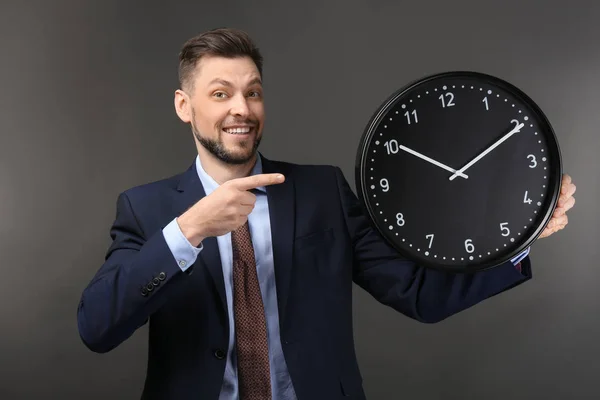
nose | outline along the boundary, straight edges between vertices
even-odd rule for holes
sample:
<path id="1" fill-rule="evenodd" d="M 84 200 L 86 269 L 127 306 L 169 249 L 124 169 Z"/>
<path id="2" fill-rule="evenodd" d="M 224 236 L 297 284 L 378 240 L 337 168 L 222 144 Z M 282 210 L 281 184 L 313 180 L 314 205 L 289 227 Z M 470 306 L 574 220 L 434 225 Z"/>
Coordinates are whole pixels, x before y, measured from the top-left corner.
<path id="1" fill-rule="evenodd" d="M 234 116 L 247 117 L 249 114 L 249 108 L 247 103 L 247 99 L 242 95 L 237 95 L 233 100 L 231 111 L 231 112 Z"/>

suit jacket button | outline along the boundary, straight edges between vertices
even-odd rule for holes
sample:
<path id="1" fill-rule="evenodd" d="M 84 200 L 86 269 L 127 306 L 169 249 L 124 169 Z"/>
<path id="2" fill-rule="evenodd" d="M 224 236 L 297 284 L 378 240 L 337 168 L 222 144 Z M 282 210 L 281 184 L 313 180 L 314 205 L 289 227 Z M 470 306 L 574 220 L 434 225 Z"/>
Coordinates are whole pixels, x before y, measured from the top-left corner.
<path id="1" fill-rule="evenodd" d="M 166 279 L 166 274 L 164 272 L 160 272 L 158 276 L 158 278 L 161 282 L 162 281 Z"/>
<path id="2" fill-rule="evenodd" d="M 147 287 L 142 287 L 141 292 L 142 296 L 147 296 L 148 292 L 149 291 L 145 288 Z"/>
<path id="3" fill-rule="evenodd" d="M 149 292 L 153 290 L 154 288 L 153 284 L 152 283 L 148 283 L 146 286 L 147 291 Z"/>
<path id="4" fill-rule="evenodd" d="M 160 284 L 160 280 L 158 278 L 154 278 L 152 282 L 154 286 L 158 286 Z"/>
<path id="5" fill-rule="evenodd" d="M 214 354 L 216 358 L 220 360 L 225 358 L 226 354 L 225 353 L 222 349 L 217 349 Z"/>

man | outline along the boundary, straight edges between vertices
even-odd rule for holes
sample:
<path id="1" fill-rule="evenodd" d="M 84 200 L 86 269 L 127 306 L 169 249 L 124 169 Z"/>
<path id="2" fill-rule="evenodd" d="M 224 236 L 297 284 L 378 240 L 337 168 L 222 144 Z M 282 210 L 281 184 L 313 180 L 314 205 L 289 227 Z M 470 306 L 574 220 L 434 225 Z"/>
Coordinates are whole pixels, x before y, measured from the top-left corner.
<path id="1" fill-rule="evenodd" d="M 310 399 L 365 398 L 354 349 L 352 326 L 352 281 L 359 285 L 381 302 L 418 321 L 432 324 L 532 278 L 529 254 L 490 270 L 470 275 L 452 274 L 426 269 L 400 257 L 372 228 L 339 168 L 330 166 L 303 166 L 270 160 L 257 152 L 265 119 L 262 84 L 262 57 L 246 33 L 230 29 L 217 29 L 192 38 L 184 46 L 180 55 L 180 89 L 175 92 L 174 106 L 180 119 L 191 126 L 199 156 L 186 172 L 171 178 L 129 189 L 118 197 L 116 218 L 111 230 L 112 242 L 104 263 L 82 294 L 78 312 L 79 331 L 83 341 L 92 351 L 107 352 L 119 345 L 145 323 L 149 322 L 149 355 L 143 399 Z M 567 225 L 566 211 L 573 206 L 575 186 L 565 174 L 558 210 L 542 236 L 546 237 Z"/>

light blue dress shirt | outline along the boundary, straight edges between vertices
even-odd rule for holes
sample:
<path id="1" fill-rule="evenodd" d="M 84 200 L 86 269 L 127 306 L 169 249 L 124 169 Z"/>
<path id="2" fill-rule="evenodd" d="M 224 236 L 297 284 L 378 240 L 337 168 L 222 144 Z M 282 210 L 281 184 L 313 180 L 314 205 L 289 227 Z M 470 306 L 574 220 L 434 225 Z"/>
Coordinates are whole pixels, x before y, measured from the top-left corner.
<path id="1" fill-rule="evenodd" d="M 252 239 L 256 260 L 257 273 L 265 310 L 268 338 L 272 394 L 274 400 L 295 400 L 296 396 L 290 378 L 281 345 L 279 327 L 279 320 L 274 271 L 270 221 L 267 196 L 265 187 L 259 187 L 255 193 L 257 197 L 255 207 L 248 217 L 250 232 Z M 231 232 L 217 238 L 224 279 L 229 319 L 230 333 L 226 367 L 220 400 L 238 399 L 237 365 L 235 347 L 235 329 L 232 291 L 233 285 Z M 181 269 L 185 271 L 188 267 L 194 263 L 203 246 L 197 248 L 192 245 L 183 234 L 174 218 L 163 230 L 166 241 Z M 197 171 L 207 196 L 213 192 L 219 185 L 204 171 L 199 156 L 196 160 Z M 259 154 L 251 175 L 262 173 L 262 161 Z"/>
<path id="2" fill-rule="evenodd" d="M 255 207 L 248 217 L 250 230 L 255 254 L 257 271 L 266 317 L 268 335 L 270 367 L 272 391 L 274 400 L 295 400 L 296 398 L 281 346 L 279 327 L 279 319 L 276 293 L 268 202 L 265 187 L 260 187 L 255 192 L 257 196 Z M 237 367 L 235 347 L 235 329 L 232 290 L 233 286 L 231 233 L 217 237 L 217 239 L 222 265 L 229 318 L 230 332 L 227 360 L 220 400 L 238 399 Z M 180 268 L 184 271 L 195 262 L 196 258 L 203 248 L 202 243 L 198 248 L 193 246 L 182 233 L 175 218 L 163 230 L 165 240 Z M 196 169 L 207 196 L 220 185 L 206 173 L 201 164 L 200 158 L 196 156 Z M 251 175 L 262 173 L 262 161 L 259 154 Z M 510 261 L 516 265 L 530 253 L 528 248 Z"/>

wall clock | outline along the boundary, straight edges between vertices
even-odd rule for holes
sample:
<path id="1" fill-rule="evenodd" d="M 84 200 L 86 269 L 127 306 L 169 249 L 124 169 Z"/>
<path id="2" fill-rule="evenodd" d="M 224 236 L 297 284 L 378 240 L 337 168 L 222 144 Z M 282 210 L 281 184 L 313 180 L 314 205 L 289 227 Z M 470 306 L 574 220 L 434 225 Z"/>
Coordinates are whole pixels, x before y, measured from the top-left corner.
<path id="1" fill-rule="evenodd" d="M 423 266 L 459 272 L 473 272 L 500 265 L 520 253 L 533 243 L 549 222 L 558 200 L 562 175 L 562 165 L 559 145 L 551 124 L 538 105 L 521 90 L 500 78 L 477 72 L 453 71 L 428 76 L 411 83 L 397 91 L 380 106 L 370 119 L 361 138 L 357 153 L 355 177 L 358 196 L 370 219 L 379 232 L 399 253 Z"/>

